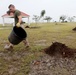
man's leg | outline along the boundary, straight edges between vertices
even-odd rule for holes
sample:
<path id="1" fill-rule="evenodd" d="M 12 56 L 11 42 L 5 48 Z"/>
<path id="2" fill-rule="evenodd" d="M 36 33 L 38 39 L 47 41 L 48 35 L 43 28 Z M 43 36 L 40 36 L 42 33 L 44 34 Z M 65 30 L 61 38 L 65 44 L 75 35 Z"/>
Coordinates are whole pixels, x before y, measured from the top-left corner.
<path id="1" fill-rule="evenodd" d="M 29 47 L 29 44 L 28 39 L 24 39 L 26 40 L 23 40 L 24 45 L 26 45 L 26 47 Z"/>
<path id="2" fill-rule="evenodd" d="M 26 45 L 26 47 L 29 47 L 29 44 L 28 39 L 25 38 L 25 40 L 23 40 L 24 45 Z M 21 27 L 24 29 L 25 29 L 24 25 L 22 23 Z"/>

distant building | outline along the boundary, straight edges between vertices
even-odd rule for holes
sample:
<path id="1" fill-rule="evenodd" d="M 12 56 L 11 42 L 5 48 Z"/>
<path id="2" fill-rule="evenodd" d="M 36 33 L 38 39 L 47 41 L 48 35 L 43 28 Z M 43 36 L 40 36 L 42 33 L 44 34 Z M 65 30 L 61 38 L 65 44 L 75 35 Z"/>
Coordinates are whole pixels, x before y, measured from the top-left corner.
<path id="1" fill-rule="evenodd" d="M 14 14 L 12 13 L 9 14 L 11 15 L 6 14 L 2 15 L 3 21 L 3 26 L 5 26 L 5 22 L 4 18 L 14 18 Z M 29 18 L 30 16 L 27 14 L 23 12 L 21 12 L 22 19 L 23 18 L 27 18 L 28 20 L 28 25 L 30 25 Z M 13 25 L 14 27 L 14 24 Z"/>

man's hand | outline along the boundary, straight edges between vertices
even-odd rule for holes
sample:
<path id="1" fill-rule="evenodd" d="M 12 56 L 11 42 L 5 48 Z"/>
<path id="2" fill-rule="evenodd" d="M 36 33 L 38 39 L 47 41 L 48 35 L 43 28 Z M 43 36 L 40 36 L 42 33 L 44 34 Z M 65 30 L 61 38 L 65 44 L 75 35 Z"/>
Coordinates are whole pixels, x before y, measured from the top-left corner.
<path id="1" fill-rule="evenodd" d="M 20 23 L 17 23 L 16 26 L 19 27 L 20 27 Z"/>

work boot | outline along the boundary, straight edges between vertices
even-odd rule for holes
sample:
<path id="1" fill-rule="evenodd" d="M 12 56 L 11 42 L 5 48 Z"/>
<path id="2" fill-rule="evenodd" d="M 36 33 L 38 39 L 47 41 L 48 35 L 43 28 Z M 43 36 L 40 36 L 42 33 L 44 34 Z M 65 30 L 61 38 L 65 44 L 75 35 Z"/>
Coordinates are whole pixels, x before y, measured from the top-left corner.
<path id="1" fill-rule="evenodd" d="M 9 45 L 5 45 L 4 49 L 7 50 L 13 50 L 13 45 L 11 44 Z"/>

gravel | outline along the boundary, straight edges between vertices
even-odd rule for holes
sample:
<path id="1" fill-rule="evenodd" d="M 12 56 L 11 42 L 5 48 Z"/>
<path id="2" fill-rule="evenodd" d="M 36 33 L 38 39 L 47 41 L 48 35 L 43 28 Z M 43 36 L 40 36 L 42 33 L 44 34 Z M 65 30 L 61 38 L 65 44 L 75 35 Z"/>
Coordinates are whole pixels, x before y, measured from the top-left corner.
<path id="1" fill-rule="evenodd" d="M 41 57 L 37 60 L 31 62 L 30 66 L 31 66 L 29 75 L 76 75 L 76 58 L 63 58 L 60 56 L 50 56 L 45 54 L 45 55 Z"/>

